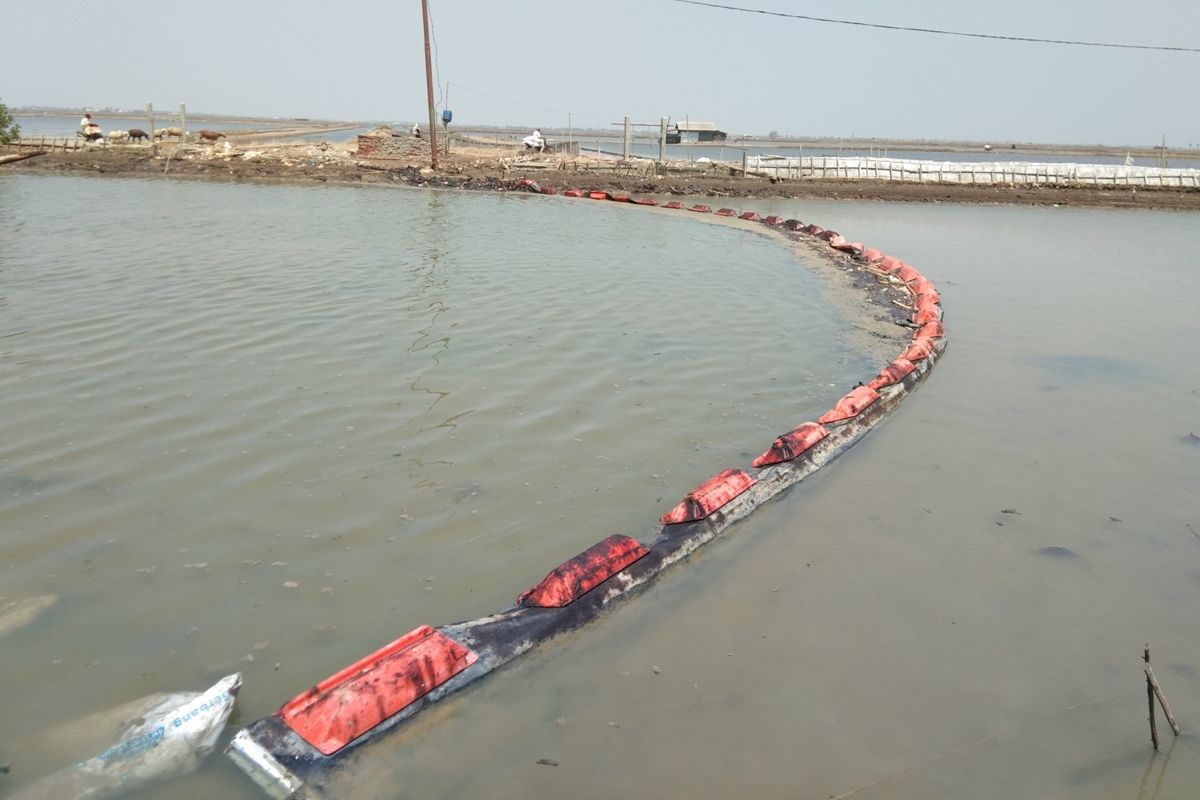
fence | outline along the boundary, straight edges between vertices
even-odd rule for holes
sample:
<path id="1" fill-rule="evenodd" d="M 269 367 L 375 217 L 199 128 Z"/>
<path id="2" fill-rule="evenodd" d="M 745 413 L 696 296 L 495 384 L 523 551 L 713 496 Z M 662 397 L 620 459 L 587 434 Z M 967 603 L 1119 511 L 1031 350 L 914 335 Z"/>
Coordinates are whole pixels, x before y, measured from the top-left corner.
<path id="1" fill-rule="evenodd" d="M 1058 163 L 995 162 L 942 162 L 886 158 L 825 156 L 813 157 L 747 156 L 744 162 L 748 173 L 779 179 L 813 178 L 996 185 L 1077 185 L 1189 188 L 1200 188 L 1200 170 L 1137 166 Z"/>

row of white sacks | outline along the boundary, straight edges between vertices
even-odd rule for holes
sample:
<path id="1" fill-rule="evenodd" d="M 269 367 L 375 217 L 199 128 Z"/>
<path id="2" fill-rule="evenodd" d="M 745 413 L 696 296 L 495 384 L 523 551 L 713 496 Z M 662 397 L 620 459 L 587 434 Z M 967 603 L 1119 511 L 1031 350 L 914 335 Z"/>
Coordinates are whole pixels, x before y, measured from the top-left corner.
<path id="1" fill-rule="evenodd" d="M 869 157 L 822 156 L 808 157 L 768 156 L 747 156 L 745 163 L 746 172 L 774 178 L 830 178 L 966 184 L 1147 186 L 1152 187 L 1200 188 L 1200 169 L 1181 169 L 1138 166 L 1065 163 L 993 162 L 949 162 Z"/>

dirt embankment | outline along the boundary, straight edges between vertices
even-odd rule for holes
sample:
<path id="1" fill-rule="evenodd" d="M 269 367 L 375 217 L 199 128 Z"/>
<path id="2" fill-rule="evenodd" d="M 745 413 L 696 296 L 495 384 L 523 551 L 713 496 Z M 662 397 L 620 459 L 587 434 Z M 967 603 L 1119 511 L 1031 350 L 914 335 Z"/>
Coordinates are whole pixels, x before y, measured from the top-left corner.
<path id="1" fill-rule="evenodd" d="M 116 146 L 52 153 L 0 165 L 0 171 L 30 173 L 95 174 L 175 177 L 242 181 L 398 184 L 491 190 L 512 188 L 521 178 L 530 177 L 545 186 L 630 193 L 725 198 L 772 197 L 932 202 L 1180 209 L 1200 210 L 1200 190 L 1117 187 L 1099 188 L 984 186 L 817 179 L 778 181 L 735 175 L 730 176 L 617 174 L 611 162 L 523 154 L 514 149 L 462 148 L 441 157 L 438 171 L 429 169 L 427 144 L 419 156 L 400 159 L 359 159 L 353 143 L 308 142 L 262 145 L 252 136 L 239 137 L 235 131 L 229 141 L 210 146 L 190 145 L 184 152 L 162 147 L 156 156 L 148 146 Z"/>

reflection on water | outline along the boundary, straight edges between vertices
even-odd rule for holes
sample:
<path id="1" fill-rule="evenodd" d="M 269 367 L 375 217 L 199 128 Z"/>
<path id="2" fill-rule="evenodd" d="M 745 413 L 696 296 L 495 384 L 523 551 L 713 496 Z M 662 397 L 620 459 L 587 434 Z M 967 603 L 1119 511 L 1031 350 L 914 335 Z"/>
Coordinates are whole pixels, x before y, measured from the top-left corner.
<path id="1" fill-rule="evenodd" d="M 10 690 L 0 722 L 0 749 L 12 786 L 62 765 L 45 747 L 43 730 L 155 691 L 198 688 L 235 667 L 246 675 L 233 725 L 255 720 L 319 678 L 417 625 L 465 619 L 503 607 L 556 563 L 615 531 L 638 535 L 688 488 L 724 466 L 746 463 L 781 431 L 818 413 L 883 358 L 842 344 L 848 324 L 822 300 L 822 284 L 766 238 L 610 203 L 414 192 L 11 177 L 0 182 L 0 210 L 17 231 L 0 251 L 0 384 L 7 412 L 0 420 L 0 599 L 60 594 L 58 603 L 4 641 L 0 662 Z M 1200 707 L 1199 528 L 1200 451 L 1180 439 L 1200 427 L 1200 373 L 1190 348 L 1200 338 L 1193 216 L 1167 213 L 756 200 L 753 210 L 812 220 L 915 263 L 941 288 L 951 346 L 929 383 L 847 456 L 754 516 L 633 603 L 424 714 L 406 731 L 365 748 L 336 780 L 337 797 L 575 796 L 1183 798 L 1200 785 L 1200 754 L 1189 736 L 1150 756 L 1139 655 L 1148 640 L 1177 715 Z M 225 759 L 214 758 L 197 774 L 144 796 L 259 796 Z"/>
<path id="2" fill-rule="evenodd" d="M 642 531 L 693 484 L 822 409 L 883 357 L 851 346 L 844 318 L 822 302 L 821 283 L 764 237 L 604 203 L 591 207 L 560 200 L 434 192 L 187 184 L 157 181 L 12 177 L 0 182 L 0 211 L 16 223 L 0 257 L 3 416 L 0 421 L 1 598 L 61 594 L 56 608 L 6 642 L 4 673 L 24 690 L 0 725 L 19 782 L 61 766 L 36 736 L 38 721 L 55 725 L 150 692 L 197 688 L 236 668 L 246 675 L 238 713 L 243 722 L 269 712 L 308 683 L 419 624 L 450 622 L 500 609 L 558 562 L 616 531 Z M 755 322 L 780 297 L 789 297 L 795 317 L 784 331 Z M 720 302 L 732 282 L 754 285 Z"/>

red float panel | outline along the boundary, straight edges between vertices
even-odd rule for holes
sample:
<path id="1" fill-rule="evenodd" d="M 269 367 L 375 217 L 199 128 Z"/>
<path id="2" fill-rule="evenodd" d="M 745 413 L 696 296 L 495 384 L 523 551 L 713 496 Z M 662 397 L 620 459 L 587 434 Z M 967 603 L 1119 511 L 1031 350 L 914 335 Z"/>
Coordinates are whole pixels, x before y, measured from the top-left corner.
<path id="1" fill-rule="evenodd" d="M 878 268 L 888 273 L 894 273 L 906 265 L 898 259 L 892 256 L 885 255 L 877 264 Z"/>
<path id="2" fill-rule="evenodd" d="M 771 215 L 764 218 L 762 222 L 767 225 L 772 226 L 780 225 L 784 221 L 783 218 L 777 215 Z"/>
<path id="3" fill-rule="evenodd" d="M 573 197 L 577 198 L 583 196 L 583 192 L 581 190 L 573 189 L 568 189 L 563 191 L 563 195 L 567 197 Z"/>
<path id="4" fill-rule="evenodd" d="M 770 449 L 752 462 L 752 466 L 757 468 L 794 459 L 809 449 L 828 435 L 829 431 L 823 426 L 817 423 L 806 422 L 789 432 L 777 438 Z"/>
<path id="5" fill-rule="evenodd" d="M 916 341 L 907 349 L 903 352 L 899 358 L 914 362 L 926 358 L 932 354 L 935 345 L 935 341 L 930 338 L 924 338 Z"/>
<path id="6" fill-rule="evenodd" d="M 730 468 L 725 470 L 707 481 L 687 494 L 682 502 L 660 518 L 662 524 L 674 524 L 702 519 L 722 507 L 755 484 L 757 480 L 743 471 Z"/>
<path id="7" fill-rule="evenodd" d="M 715 211 L 716 214 L 721 216 L 732 217 L 737 215 L 736 210 L 729 208 L 722 208 Z"/>
<path id="8" fill-rule="evenodd" d="M 662 208 L 675 209 L 684 209 L 684 204 L 680 201 L 668 201 L 667 203 L 663 204 Z"/>
<path id="9" fill-rule="evenodd" d="M 631 202 L 630 196 L 621 194 L 611 194 L 609 199 L 616 202 Z"/>
<path id="10" fill-rule="evenodd" d="M 474 663 L 478 656 L 469 649 L 428 626 L 422 626 L 324 680 L 287 703 L 277 713 L 278 717 L 311 745 L 325 755 L 334 753 Z"/>
<path id="11" fill-rule="evenodd" d="M 881 261 L 885 258 L 885 254 L 878 250 L 873 248 L 867 248 L 864 253 L 864 258 L 869 263 L 875 263 Z"/>
<path id="12" fill-rule="evenodd" d="M 915 364 L 903 358 L 898 358 L 882 370 L 877 377 L 867 384 L 871 388 L 876 390 L 900 382 L 915 369 Z"/>
<path id="13" fill-rule="evenodd" d="M 543 581 L 522 593 L 517 599 L 516 604 L 527 607 L 564 607 L 647 554 L 650 550 L 631 537 L 617 534 L 609 537 L 551 571 Z"/>
<path id="14" fill-rule="evenodd" d="M 912 337 L 914 341 L 924 339 L 932 339 L 944 336 L 944 329 L 941 321 L 931 321 L 923 324 L 915 331 Z"/>
<path id="15" fill-rule="evenodd" d="M 916 310 L 913 317 L 913 322 L 918 325 L 923 325 L 928 322 L 940 321 L 942 313 L 941 308 L 936 299 L 928 295 L 921 295 L 918 299 Z"/>
<path id="16" fill-rule="evenodd" d="M 755 222 L 761 221 L 762 217 L 756 212 L 751 211 L 747 211 L 740 214 L 740 219 Z"/>
<path id="17" fill-rule="evenodd" d="M 558 194 L 558 190 L 553 187 L 546 186 L 540 188 L 540 193 L 548 195 L 554 195 Z"/>
<path id="18" fill-rule="evenodd" d="M 631 202 L 639 205 L 656 206 L 658 205 L 658 201 L 654 199 L 632 199 Z"/>
<path id="19" fill-rule="evenodd" d="M 817 420 L 822 423 L 830 423 L 845 420 L 856 416 L 880 398 L 878 392 L 870 386 L 858 386 L 839 400 L 836 406 Z"/>
<path id="20" fill-rule="evenodd" d="M 898 270 L 894 271 L 893 275 L 906 283 L 923 277 L 920 272 L 910 265 L 903 263 Z"/>
<path id="21" fill-rule="evenodd" d="M 711 212 L 710 206 L 703 204 L 695 204 L 688 210 L 696 212 L 707 213 Z"/>
<path id="22" fill-rule="evenodd" d="M 595 200 L 605 200 L 609 199 L 609 193 L 602 191 L 591 191 L 587 194 L 589 198 Z"/>

